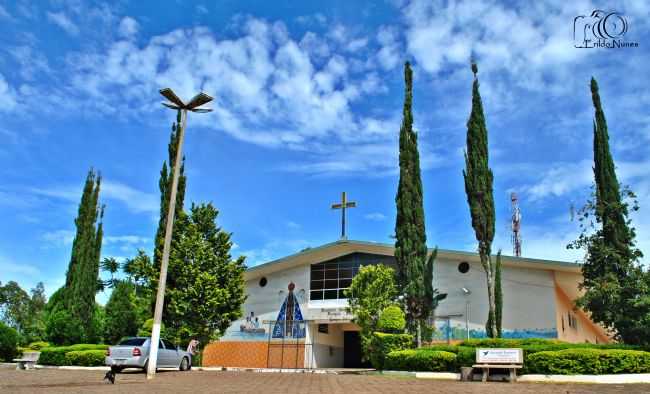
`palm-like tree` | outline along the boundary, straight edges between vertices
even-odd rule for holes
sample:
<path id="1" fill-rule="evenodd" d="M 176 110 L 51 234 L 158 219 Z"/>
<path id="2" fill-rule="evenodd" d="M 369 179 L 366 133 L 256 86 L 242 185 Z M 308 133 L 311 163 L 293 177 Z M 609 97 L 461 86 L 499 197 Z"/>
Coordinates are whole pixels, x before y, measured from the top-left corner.
<path id="1" fill-rule="evenodd" d="M 115 287 L 118 280 L 115 278 L 115 274 L 119 271 L 120 263 L 113 257 L 107 257 L 101 261 L 100 265 L 103 271 L 109 272 L 111 276 L 109 280 L 103 283 L 104 285 L 111 288 Z"/>

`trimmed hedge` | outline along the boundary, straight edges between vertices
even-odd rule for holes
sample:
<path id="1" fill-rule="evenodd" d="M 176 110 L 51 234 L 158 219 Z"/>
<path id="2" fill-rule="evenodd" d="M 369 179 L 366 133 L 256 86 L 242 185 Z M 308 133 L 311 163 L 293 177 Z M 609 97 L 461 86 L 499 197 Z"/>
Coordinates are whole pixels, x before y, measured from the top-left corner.
<path id="1" fill-rule="evenodd" d="M 384 369 L 384 362 L 387 355 L 392 351 L 408 349 L 413 347 L 413 336 L 408 334 L 393 334 L 377 332 L 374 332 L 371 339 L 369 351 L 370 353 L 370 360 L 373 367 L 379 370 Z"/>
<path id="2" fill-rule="evenodd" d="M 578 374 L 610 374 L 633 373 L 650 373 L 650 352 L 631 350 L 569 349 L 557 351 L 542 351 L 530 355 L 527 360 L 527 370 L 532 373 L 569 375 Z"/>
<path id="3" fill-rule="evenodd" d="M 66 365 L 85 366 L 103 366 L 105 361 L 105 350 L 86 350 L 84 351 L 72 351 L 65 353 L 65 357 Z"/>
<path id="4" fill-rule="evenodd" d="M 385 363 L 385 369 L 389 370 L 412 371 L 430 371 L 435 372 L 450 371 L 456 364 L 456 354 L 444 351 L 434 351 L 426 349 L 410 349 L 406 350 L 396 351 L 391 352 L 386 356 Z"/>
<path id="5" fill-rule="evenodd" d="M 428 346 L 422 349 L 433 351 L 443 351 L 453 353 L 457 356 L 456 360 L 456 364 L 453 369 L 450 369 L 450 371 L 456 370 L 460 370 L 460 367 L 465 366 L 470 366 L 475 364 L 475 348 L 473 347 L 462 346 L 446 345 L 436 345 L 432 346 Z"/>
<path id="6" fill-rule="evenodd" d="M 381 332 L 390 333 L 403 333 L 406 326 L 406 322 L 404 313 L 400 307 L 393 305 L 385 308 L 381 313 L 379 318 L 377 322 L 377 330 Z"/>
<path id="7" fill-rule="evenodd" d="M 83 344 L 74 344 L 76 345 L 57 347 L 47 347 L 42 349 L 39 358 L 39 364 L 46 365 L 62 366 L 65 365 L 76 365 L 74 364 L 68 364 L 66 357 L 66 353 L 73 352 L 88 351 L 92 350 L 101 351 L 103 355 L 108 346 L 109 345 Z"/>
<path id="8" fill-rule="evenodd" d="M 28 345 L 27 348 L 32 350 L 34 351 L 38 351 L 46 347 L 48 347 L 51 345 L 47 342 L 43 341 L 36 341 L 38 342 L 33 342 Z"/>
<path id="9" fill-rule="evenodd" d="M 524 366 L 523 373 L 556 374 L 597 374 L 638 373 L 642 371 L 650 372 L 650 352 L 640 351 L 638 347 L 621 344 L 599 344 L 580 343 L 576 344 L 563 342 L 556 340 L 534 339 L 474 339 L 461 342 L 459 346 L 447 345 L 436 345 L 423 348 L 432 351 L 445 351 L 457 354 L 456 364 L 454 369 L 458 370 L 461 366 L 470 366 L 475 363 L 475 350 L 479 347 L 505 347 L 522 348 L 524 352 Z"/>

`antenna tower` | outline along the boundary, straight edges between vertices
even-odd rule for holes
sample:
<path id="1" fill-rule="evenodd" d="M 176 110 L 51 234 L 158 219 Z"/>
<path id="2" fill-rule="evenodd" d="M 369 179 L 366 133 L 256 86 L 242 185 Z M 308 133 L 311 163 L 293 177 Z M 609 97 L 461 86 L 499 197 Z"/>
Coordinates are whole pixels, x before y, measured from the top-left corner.
<path id="1" fill-rule="evenodd" d="M 515 192 L 511 192 L 511 207 L 512 215 L 511 219 L 512 235 L 511 240 L 513 247 L 513 252 L 515 256 L 520 257 L 521 255 L 521 245 L 522 243 L 520 231 L 521 217 L 520 209 L 518 203 L 518 198 Z"/>

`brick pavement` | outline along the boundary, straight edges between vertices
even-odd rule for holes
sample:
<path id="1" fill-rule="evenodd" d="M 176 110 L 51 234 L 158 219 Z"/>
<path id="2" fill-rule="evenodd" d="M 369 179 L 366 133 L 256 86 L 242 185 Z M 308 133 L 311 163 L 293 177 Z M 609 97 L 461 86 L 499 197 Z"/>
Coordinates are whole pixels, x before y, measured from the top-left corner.
<path id="1" fill-rule="evenodd" d="M 142 372 L 128 372 L 118 375 L 115 385 L 106 384 L 102 382 L 104 371 L 75 371 L 52 369 L 45 369 L 33 371 L 16 371 L 10 366 L 0 366 L 0 393 L 190 393 L 245 393 L 268 394 L 308 394 L 351 393 L 355 394 L 378 393 L 402 394 L 411 393 L 431 393 L 467 394 L 489 393 L 510 394 L 544 394 L 551 393 L 574 394 L 602 393 L 606 394 L 623 393 L 627 394 L 650 393 L 650 385 L 524 384 L 464 382 L 437 381 L 399 377 L 289 373 L 219 372 L 187 372 L 167 371 L 159 372 L 155 380 L 147 382 Z"/>

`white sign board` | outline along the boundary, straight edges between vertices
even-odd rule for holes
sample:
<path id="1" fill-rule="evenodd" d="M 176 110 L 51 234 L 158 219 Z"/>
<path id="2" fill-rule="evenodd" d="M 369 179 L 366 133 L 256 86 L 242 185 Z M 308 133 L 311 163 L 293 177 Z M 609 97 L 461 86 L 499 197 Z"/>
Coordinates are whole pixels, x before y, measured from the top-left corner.
<path id="1" fill-rule="evenodd" d="M 489 364 L 492 363 L 503 364 L 507 363 L 512 364 L 523 364 L 523 353 L 522 349 L 512 348 L 476 348 L 476 363 L 485 363 Z"/>

